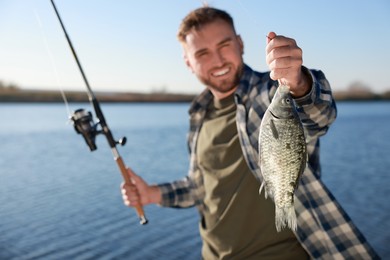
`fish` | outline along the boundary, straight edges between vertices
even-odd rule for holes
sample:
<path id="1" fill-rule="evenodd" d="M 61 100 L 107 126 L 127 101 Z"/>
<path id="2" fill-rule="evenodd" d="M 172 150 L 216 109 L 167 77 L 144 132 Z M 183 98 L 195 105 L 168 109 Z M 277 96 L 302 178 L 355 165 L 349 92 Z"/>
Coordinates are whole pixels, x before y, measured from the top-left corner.
<path id="1" fill-rule="evenodd" d="M 304 130 L 288 86 L 284 85 L 280 85 L 277 89 L 271 103 L 265 112 L 260 125 L 259 134 L 259 157 L 260 167 L 263 178 L 259 191 L 260 194 L 264 187 L 265 198 L 269 197 L 274 201 L 275 207 L 275 224 L 277 232 L 280 232 L 283 228 L 287 227 L 296 232 L 297 226 L 296 215 L 294 205 L 294 193 L 298 186 L 300 178 L 307 164 L 307 149 Z"/>

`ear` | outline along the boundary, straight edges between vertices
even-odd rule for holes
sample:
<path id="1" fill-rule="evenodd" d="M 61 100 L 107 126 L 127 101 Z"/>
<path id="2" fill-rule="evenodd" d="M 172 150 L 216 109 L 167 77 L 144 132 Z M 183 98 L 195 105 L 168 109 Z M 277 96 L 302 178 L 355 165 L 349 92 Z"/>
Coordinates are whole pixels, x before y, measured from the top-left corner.
<path id="1" fill-rule="evenodd" d="M 237 40 L 241 50 L 241 54 L 244 54 L 244 44 L 240 35 L 235 36 L 237 37 Z"/>
<path id="2" fill-rule="evenodd" d="M 183 58 L 187 67 L 192 73 L 194 72 L 192 68 L 191 64 L 188 57 L 185 52 L 184 50 L 183 52 Z"/>

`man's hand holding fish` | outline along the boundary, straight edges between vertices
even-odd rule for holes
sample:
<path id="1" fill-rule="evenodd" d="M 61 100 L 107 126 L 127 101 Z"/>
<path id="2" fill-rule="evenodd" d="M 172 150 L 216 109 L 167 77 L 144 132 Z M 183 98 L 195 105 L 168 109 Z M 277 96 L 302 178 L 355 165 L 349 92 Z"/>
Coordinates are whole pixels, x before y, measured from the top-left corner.
<path id="1" fill-rule="evenodd" d="M 296 98 L 303 96 L 310 92 L 312 83 L 310 77 L 302 69 L 303 58 L 302 57 L 302 50 L 297 45 L 295 40 L 287 37 L 277 35 L 273 32 L 269 32 L 267 36 L 266 57 L 266 61 L 270 71 L 270 77 L 274 80 L 279 80 L 280 85 L 286 85 L 288 86 L 293 97 Z"/>

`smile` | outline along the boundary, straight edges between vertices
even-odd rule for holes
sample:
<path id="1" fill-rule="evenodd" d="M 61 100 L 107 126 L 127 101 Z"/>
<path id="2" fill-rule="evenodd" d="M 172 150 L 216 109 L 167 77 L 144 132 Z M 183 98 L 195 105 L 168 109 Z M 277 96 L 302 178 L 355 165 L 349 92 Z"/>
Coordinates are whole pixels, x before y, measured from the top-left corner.
<path id="1" fill-rule="evenodd" d="M 224 68 L 226 69 L 219 70 L 213 73 L 212 72 L 212 76 L 219 77 L 225 75 L 230 72 L 230 68 Z"/>

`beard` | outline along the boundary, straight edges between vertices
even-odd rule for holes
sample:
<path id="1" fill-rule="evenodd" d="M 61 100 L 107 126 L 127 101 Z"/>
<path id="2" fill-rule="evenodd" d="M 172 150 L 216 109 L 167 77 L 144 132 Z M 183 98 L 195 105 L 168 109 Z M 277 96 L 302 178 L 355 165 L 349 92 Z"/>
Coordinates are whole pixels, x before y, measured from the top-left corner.
<path id="1" fill-rule="evenodd" d="M 225 80 L 214 79 L 210 77 L 203 77 L 199 75 L 198 74 L 198 78 L 202 83 L 210 88 L 215 90 L 221 93 L 225 93 L 229 92 L 238 86 L 239 83 L 243 72 L 244 63 L 240 63 L 236 69 L 229 78 L 223 79 Z M 223 67 L 227 65 L 225 64 L 224 63 Z M 233 66 L 230 67 L 234 68 Z"/>

